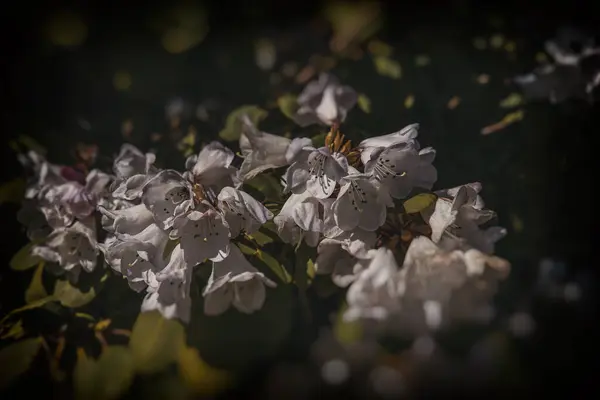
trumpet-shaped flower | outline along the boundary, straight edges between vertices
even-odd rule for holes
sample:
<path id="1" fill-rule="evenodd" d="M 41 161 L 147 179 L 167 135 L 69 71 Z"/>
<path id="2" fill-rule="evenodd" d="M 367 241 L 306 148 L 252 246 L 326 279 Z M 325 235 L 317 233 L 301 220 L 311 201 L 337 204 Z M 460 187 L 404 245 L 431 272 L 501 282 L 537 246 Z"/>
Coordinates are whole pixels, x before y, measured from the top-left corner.
<path id="1" fill-rule="evenodd" d="M 232 306 L 242 313 L 251 314 L 261 309 L 265 301 L 266 295 L 265 286 L 276 287 L 276 283 L 269 279 L 248 262 L 237 246 L 232 245 L 229 255 L 220 262 L 213 262 L 212 272 L 207 285 L 203 292 L 204 300 L 204 312 L 208 315 L 218 315 L 223 313 Z"/>
<path id="2" fill-rule="evenodd" d="M 323 221 L 321 215 L 321 209 L 322 205 L 317 198 L 311 197 L 307 191 L 302 194 L 292 194 L 284 204 L 280 212 L 274 219 L 280 238 L 286 243 L 297 245 L 303 238 L 309 246 L 316 247 L 321 233 L 323 229 Z"/>
<path id="3" fill-rule="evenodd" d="M 179 218 L 185 218 L 186 214 L 194 208 L 194 193 L 191 184 L 180 174 L 173 170 L 162 170 L 143 187 L 142 202 L 153 215 L 156 223 L 164 229 L 168 229 L 174 226 Z"/>
<path id="4" fill-rule="evenodd" d="M 378 182 L 381 190 L 388 191 L 392 198 L 401 199 L 406 198 L 413 188 L 417 187 L 430 190 L 437 179 L 437 171 L 432 164 L 435 157 L 435 150 L 430 147 L 420 150 L 417 141 L 411 140 L 406 142 L 398 143 L 379 151 L 375 151 L 371 153 L 371 159 L 365 165 L 365 173 L 370 174 L 372 178 Z"/>
<path id="5" fill-rule="evenodd" d="M 88 220 L 83 222 L 77 221 L 70 226 L 56 229 L 49 235 L 41 245 L 34 246 L 31 253 L 48 261 L 58 263 L 65 270 L 70 270 L 80 265 L 86 272 L 91 272 L 95 267 L 97 263 L 97 254 L 95 234 L 93 221 Z"/>
<path id="6" fill-rule="evenodd" d="M 333 125 L 344 121 L 349 110 L 354 107 L 358 99 L 358 95 L 351 87 L 342 85 L 336 77 L 330 74 L 325 73 L 321 73 L 318 79 L 309 83 L 298 97 L 297 100 L 299 107 L 294 115 L 294 119 L 296 123 L 303 127 L 314 124 Z"/>
<path id="7" fill-rule="evenodd" d="M 251 179 L 260 173 L 270 169 L 287 166 L 294 162 L 302 151 L 304 147 L 312 146 L 312 141 L 308 138 L 299 138 L 289 139 L 285 137 L 271 134 L 258 130 L 247 115 L 242 116 L 242 132 L 239 143 L 242 155 L 244 159 L 239 171 L 239 176 L 242 181 Z"/>
<path id="8" fill-rule="evenodd" d="M 351 231 L 357 227 L 369 231 L 374 231 L 384 224 L 387 215 L 386 206 L 382 200 L 375 185 L 371 180 L 370 175 L 358 173 L 354 168 L 351 168 L 352 173 L 341 179 L 341 188 L 337 197 L 333 204 L 333 210 L 335 221 L 340 228 L 345 231 Z"/>
<path id="9" fill-rule="evenodd" d="M 219 208 L 223 214 L 231 232 L 231 237 L 236 237 L 243 231 L 250 234 L 255 232 L 268 220 L 273 219 L 273 214 L 268 210 L 259 202 L 247 193 L 230 187 L 224 187 L 218 195 L 218 202 Z"/>

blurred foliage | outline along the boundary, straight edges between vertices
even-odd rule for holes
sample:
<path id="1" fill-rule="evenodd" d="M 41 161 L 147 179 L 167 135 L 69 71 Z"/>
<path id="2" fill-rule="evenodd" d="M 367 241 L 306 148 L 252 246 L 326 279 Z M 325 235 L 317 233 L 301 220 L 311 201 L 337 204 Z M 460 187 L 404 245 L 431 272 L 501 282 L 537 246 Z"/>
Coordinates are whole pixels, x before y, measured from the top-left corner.
<path id="1" fill-rule="evenodd" d="M 260 107 L 253 105 L 245 105 L 233 110 L 227 117 L 224 128 L 219 133 L 220 138 L 226 141 L 232 141 L 239 140 L 242 130 L 242 124 L 240 117 L 244 115 L 247 115 L 255 126 L 258 126 L 260 121 L 267 117 L 268 113 Z"/>

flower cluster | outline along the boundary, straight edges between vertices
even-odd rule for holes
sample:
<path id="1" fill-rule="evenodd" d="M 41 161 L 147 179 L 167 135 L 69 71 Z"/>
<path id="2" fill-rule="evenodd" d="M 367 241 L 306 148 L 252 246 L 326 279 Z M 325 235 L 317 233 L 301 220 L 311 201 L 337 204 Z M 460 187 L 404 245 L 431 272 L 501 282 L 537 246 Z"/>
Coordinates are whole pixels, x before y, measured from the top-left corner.
<path id="1" fill-rule="evenodd" d="M 56 264 L 55 271 L 60 274 L 66 273 L 70 280 L 76 282 L 82 269 L 90 273 L 96 267 L 98 251 L 94 212 L 97 206 L 106 195 L 107 187 L 111 179 L 109 175 L 96 169 L 89 171 L 62 165 L 56 165 L 49 162 L 40 154 L 32 151 L 20 158 L 21 162 L 33 171 L 33 178 L 26 190 L 24 204 L 18 215 L 19 221 L 26 227 L 28 237 L 36 244 L 31 253 Z"/>
<path id="2" fill-rule="evenodd" d="M 591 38 L 577 30 L 565 28 L 559 31 L 555 39 L 549 40 L 545 43 L 545 51 L 550 55 L 552 62 L 544 65 L 527 74 L 518 76 L 512 80 L 521 88 L 527 98 L 535 100 L 548 100 L 552 103 L 558 103 L 571 98 L 576 98 L 590 101 L 594 101 L 594 93 L 600 84 L 600 46 Z"/>
<path id="3" fill-rule="evenodd" d="M 155 154 L 146 154 L 126 143 L 114 161 L 112 175 L 95 170 L 80 172 L 51 164 L 34 152 L 27 159 L 36 175 L 27 192 L 27 210 L 22 213 L 31 238 L 37 242 L 33 253 L 76 275 L 80 269 L 93 270 L 99 251 L 109 267 L 123 276 L 134 291 L 146 291 L 141 310 L 158 310 L 167 318 L 191 319 L 191 288 L 195 266 L 210 262 L 213 271 L 202 292 L 205 315 L 220 315 L 232 306 L 242 313 L 252 313 L 262 308 L 268 288 L 277 285 L 247 260 L 238 244 L 272 219 L 282 243 L 311 252 L 316 274 L 330 275 L 334 284 L 347 290 L 346 320 L 369 319 L 392 321 L 391 327 L 407 330 L 435 329 L 451 319 L 484 315 L 497 281 L 508 272 L 508 262 L 493 256 L 494 243 L 506 234 L 504 229 L 489 225 L 496 214 L 484 207 L 478 182 L 431 193 L 438 172 L 432 164 L 436 154 L 432 147 L 422 147 L 417 140 L 419 125 L 414 123 L 394 133 L 368 138 L 353 146 L 338 129 L 356 102 L 356 92 L 330 75 L 323 74 L 300 95 L 294 120 L 302 127 L 314 123 L 331 126 L 322 146 L 316 146 L 311 139 L 302 137 L 291 139 L 260 131 L 247 116 L 242 116 L 239 144 L 242 161 L 237 163 L 234 152 L 217 141 L 211 142 L 185 161 L 184 172 L 155 167 Z M 261 174 L 275 174 L 280 178 L 285 201 L 277 210 L 270 210 L 242 189 L 247 182 Z M 97 237 L 96 220 L 102 225 L 102 240 Z M 407 208 L 409 200 L 420 204 L 416 210 Z"/>

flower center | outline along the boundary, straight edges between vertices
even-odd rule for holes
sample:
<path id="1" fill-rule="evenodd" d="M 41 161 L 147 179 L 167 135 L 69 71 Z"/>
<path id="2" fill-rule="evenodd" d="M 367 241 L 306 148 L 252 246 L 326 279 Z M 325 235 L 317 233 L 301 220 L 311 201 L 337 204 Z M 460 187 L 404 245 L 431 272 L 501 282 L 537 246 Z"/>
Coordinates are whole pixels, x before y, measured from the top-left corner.
<path id="1" fill-rule="evenodd" d="M 406 175 L 405 171 L 399 173 L 394 170 L 396 167 L 393 160 L 388 159 L 380 157 L 377 162 L 373 170 L 373 174 L 376 180 L 380 181 L 391 176 L 393 178 L 402 177 Z"/>
<path id="2" fill-rule="evenodd" d="M 201 202 L 206 199 L 206 194 L 204 189 L 202 185 L 198 183 L 194 183 L 192 189 L 194 197 L 194 202 L 197 204 Z"/>
<path id="3" fill-rule="evenodd" d="M 333 153 L 339 153 L 343 155 L 347 158 L 349 165 L 356 167 L 360 162 L 360 153 L 357 149 L 353 148 L 350 140 L 345 140 L 345 135 L 341 134 L 341 133 L 336 126 L 332 126 L 331 130 L 330 130 L 325 139 L 325 144 L 329 149 Z"/>

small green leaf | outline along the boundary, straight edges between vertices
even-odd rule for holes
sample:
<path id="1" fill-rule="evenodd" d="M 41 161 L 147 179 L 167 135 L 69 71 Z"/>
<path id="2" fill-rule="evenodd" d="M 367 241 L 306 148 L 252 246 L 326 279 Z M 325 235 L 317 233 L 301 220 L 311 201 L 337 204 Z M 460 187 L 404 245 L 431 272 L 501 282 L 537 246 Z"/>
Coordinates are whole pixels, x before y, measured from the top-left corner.
<path id="1" fill-rule="evenodd" d="M 179 240 L 169 240 L 165 246 L 164 250 L 163 251 L 163 260 L 168 261 L 172 252 L 177 245 L 179 244 Z"/>
<path id="2" fill-rule="evenodd" d="M 173 363 L 177 360 L 179 348 L 185 340 L 185 335 L 183 327 L 178 321 L 165 319 L 159 312 L 155 311 L 144 312 L 139 315 L 132 329 L 129 345 L 131 350 L 136 371 L 145 374 L 155 373 L 163 370 L 169 365 Z"/>
<path id="3" fill-rule="evenodd" d="M 11 382 L 19 376 L 27 371 L 40 348 L 41 344 L 41 338 L 37 337 L 23 340 L 9 345 L 0 349 L 0 389 L 7 387 Z"/>
<path id="4" fill-rule="evenodd" d="M 297 97 L 292 94 L 284 94 L 277 99 L 277 104 L 281 112 L 288 118 L 293 119 L 295 113 L 298 108 Z"/>
<path id="5" fill-rule="evenodd" d="M 378 74 L 394 79 L 400 79 L 402 75 L 402 69 L 400 64 L 396 61 L 386 57 L 378 56 L 373 58 L 374 65 L 376 70 Z"/>
<path id="6" fill-rule="evenodd" d="M 372 54 L 376 56 L 386 57 L 390 57 L 394 51 L 393 47 L 379 40 L 371 40 L 368 45 L 368 51 Z"/>
<path id="7" fill-rule="evenodd" d="M 197 349 L 193 347 L 184 346 L 180 349 L 177 362 L 179 373 L 183 381 L 194 394 L 205 396 L 213 396 L 228 386 L 231 380 L 231 376 L 225 371 L 213 368 L 202 359 Z"/>
<path id="8" fill-rule="evenodd" d="M 520 94 L 516 93 L 511 93 L 508 97 L 504 98 L 500 103 L 500 107 L 503 108 L 513 108 L 521 105 L 525 102 L 523 98 Z"/>
<path id="9" fill-rule="evenodd" d="M 258 126 L 259 122 L 263 120 L 268 114 L 266 110 L 254 105 L 244 105 L 232 111 L 228 116 L 225 123 L 225 128 L 220 131 L 219 136 L 222 139 L 226 141 L 234 141 L 239 139 L 242 131 L 242 125 L 240 117 L 246 113 L 254 125 Z"/>
<path id="10" fill-rule="evenodd" d="M 261 174 L 243 183 L 249 186 L 260 192 L 265 196 L 265 200 L 272 200 L 276 201 L 281 199 L 282 187 L 278 180 L 273 175 L 267 174 Z"/>
<path id="11" fill-rule="evenodd" d="M 261 229 L 265 229 L 273 233 L 278 237 L 278 233 L 277 226 L 271 219 L 264 224 L 263 225 Z"/>
<path id="12" fill-rule="evenodd" d="M 323 147 L 325 144 L 325 139 L 327 135 L 328 134 L 324 132 L 324 133 L 319 134 L 312 137 L 311 139 L 314 147 L 319 148 L 319 147 Z"/>
<path id="13" fill-rule="evenodd" d="M 188 157 L 192 155 L 195 151 L 196 137 L 196 129 L 190 128 L 188 132 L 177 144 L 178 149 L 184 157 Z"/>
<path id="14" fill-rule="evenodd" d="M 311 280 L 314 279 L 316 272 L 313 260 L 311 259 L 310 258 L 307 262 L 307 274 L 308 276 Z"/>
<path id="15" fill-rule="evenodd" d="M 0 324 L 7 320 L 13 315 L 18 313 L 24 311 L 40 307 L 44 305 L 49 302 L 57 300 L 54 296 L 50 296 L 43 298 L 21 307 L 12 310 L 0 320 Z"/>
<path id="16" fill-rule="evenodd" d="M 252 234 L 247 236 L 251 237 L 258 245 L 263 246 L 269 243 L 272 243 L 274 239 L 271 237 L 259 231 L 257 231 Z"/>
<path id="17" fill-rule="evenodd" d="M 343 344 L 351 344 L 355 343 L 361 339 L 363 334 L 362 326 L 359 321 L 345 321 L 343 317 L 347 307 L 342 307 L 339 313 L 336 321 L 333 328 L 334 335 L 339 342 Z"/>
<path id="18" fill-rule="evenodd" d="M 256 254 L 257 258 L 270 268 L 278 277 L 281 281 L 285 283 L 289 283 L 292 281 L 292 277 L 289 274 L 285 268 L 280 262 L 267 252 L 259 250 Z"/>
<path id="19" fill-rule="evenodd" d="M 436 202 L 437 196 L 431 193 L 421 193 L 407 200 L 403 204 L 404 208 L 407 213 L 411 214 L 420 212 L 426 209 Z"/>
<path id="20" fill-rule="evenodd" d="M 90 302 L 96 295 L 95 291 L 92 287 L 89 292 L 82 292 L 77 288 L 73 286 L 66 280 L 57 280 L 55 284 L 53 296 L 65 307 L 74 308 L 80 307 Z"/>
<path id="21" fill-rule="evenodd" d="M 24 146 L 29 150 L 32 150 L 42 155 L 46 155 L 46 150 L 41 144 L 31 137 L 26 135 L 20 135 L 17 140 Z"/>
<path id="22" fill-rule="evenodd" d="M 23 328 L 23 323 L 21 319 L 15 323 L 11 325 L 7 332 L 1 334 L 0 337 L 2 340 L 11 338 L 16 340 L 24 336 L 25 332 Z M 2 328 L 1 326 L 0 329 Z"/>
<path id="23" fill-rule="evenodd" d="M 29 304 L 49 296 L 47 292 L 43 285 L 42 277 L 45 263 L 43 261 L 38 264 L 38 266 L 35 271 L 30 284 L 25 293 L 25 300 L 27 304 Z"/>
<path id="24" fill-rule="evenodd" d="M 257 251 L 257 250 L 242 243 L 237 243 L 237 245 L 242 252 L 243 253 L 247 255 L 251 255 L 252 256 L 256 255 Z"/>
<path id="25" fill-rule="evenodd" d="M 11 269 L 21 271 L 26 270 L 33 267 L 38 264 L 42 260 L 38 257 L 31 255 L 31 251 L 35 243 L 29 243 L 19 250 L 11 259 L 10 264 Z"/>
<path id="26" fill-rule="evenodd" d="M 0 187 L 0 205 L 4 203 L 20 203 L 23 197 L 25 189 L 25 181 L 21 178 L 17 178 L 10 181 L 3 183 Z"/>
<path id="27" fill-rule="evenodd" d="M 133 380 L 135 374 L 133 360 L 130 350 L 124 346 L 108 346 L 103 351 L 98 360 L 93 360 L 86 357 L 80 357 L 74 370 L 73 377 L 76 399 L 84 399 L 111 400 L 120 398 L 127 390 L 130 386 Z"/>
<path id="28" fill-rule="evenodd" d="M 364 94 L 360 94 L 358 98 L 358 105 L 360 109 L 364 112 L 368 114 L 371 112 L 371 100 Z"/>

